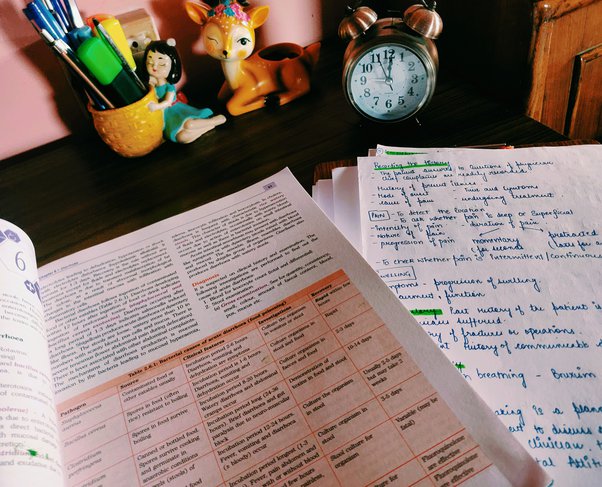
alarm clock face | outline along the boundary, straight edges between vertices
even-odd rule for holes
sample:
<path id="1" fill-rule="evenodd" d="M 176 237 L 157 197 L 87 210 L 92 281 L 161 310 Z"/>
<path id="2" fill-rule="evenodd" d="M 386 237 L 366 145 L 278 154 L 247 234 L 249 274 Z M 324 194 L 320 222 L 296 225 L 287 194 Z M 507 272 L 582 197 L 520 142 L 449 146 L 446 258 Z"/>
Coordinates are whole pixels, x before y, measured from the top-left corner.
<path id="1" fill-rule="evenodd" d="M 435 71 L 419 50 L 414 50 L 403 44 L 389 42 L 367 47 L 349 66 L 346 75 L 346 94 L 352 105 L 363 115 L 373 120 L 385 122 L 395 122 L 408 118 L 422 108 L 430 98 L 434 90 Z"/>

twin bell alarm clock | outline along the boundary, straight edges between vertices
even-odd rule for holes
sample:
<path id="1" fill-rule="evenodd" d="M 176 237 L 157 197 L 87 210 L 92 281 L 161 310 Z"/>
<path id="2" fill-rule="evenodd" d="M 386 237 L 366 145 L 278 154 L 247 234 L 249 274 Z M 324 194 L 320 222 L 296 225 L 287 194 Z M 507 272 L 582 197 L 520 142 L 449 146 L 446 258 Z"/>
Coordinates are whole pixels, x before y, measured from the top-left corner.
<path id="1" fill-rule="evenodd" d="M 435 9 L 435 2 L 429 5 L 425 0 L 424 4 L 411 5 L 404 13 L 402 19 L 394 17 L 379 19 L 373 10 L 365 6 L 355 8 L 347 7 L 347 14 L 339 26 L 339 37 L 350 42 L 344 54 L 343 77 L 343 89 L 346 98 L 356 111 L 367 119 L 379 122 L 398 122 L 414 116 L 428 104 L 435 90 L 438 66 L 438 54 L 433 40 L 438 37 L 442 29 L 442 21 Z"/>

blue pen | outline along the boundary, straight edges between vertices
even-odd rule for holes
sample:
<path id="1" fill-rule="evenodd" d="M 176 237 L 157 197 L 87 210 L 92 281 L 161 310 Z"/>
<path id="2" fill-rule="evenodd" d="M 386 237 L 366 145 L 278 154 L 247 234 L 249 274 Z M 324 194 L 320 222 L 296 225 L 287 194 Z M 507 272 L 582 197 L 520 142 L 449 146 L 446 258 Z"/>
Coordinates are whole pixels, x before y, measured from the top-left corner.
<path id="1" fill-rule="evenodd" d="M 37 6 L 42 15 L 47 21 L 52 23 L 55 25 L 55 29 L 65 38 L 67 32 L 67 28 L 64 28 L 62 24 L 55 16 L 44 0 L 34 0 L 30 2 Z"/>
<path id="2" fill-rule="evenodd" d="M 31 23 L 35 26 L 37 30 L 46 30 L 52 37 L 56 39 L 60 37 L 60 32 L 56 28 L 54 24 L 51 25 L 44 17 L 37 6 L 32 2 L 27 4 L 23 11 L 25 15 Z"/>
<path id="3" fill-rule="evenodd" d="M 66 34 L 42 2 L 38 0 L 35 0 L 27 4 L 26 8 L 22 10 L 31 22 L 35 23 L 40 30 L 44 29 L 50 33 L 55 39 L 60 39 L 66 42 L 67 40 Z"/>
<path id="4" fill-rule="evenodd" d="M 66 33 L 69 29 L 69 25 L 64 17 L 57 11 L 55 6 L 52 0 L 42 0 L 42 4 L 50 13 L 56 21 L 61 29 Z"/>
<path id="5" fill-rule="evenodd" d="M 55 14 L 55 16 L 66 32 L 72 29 L 73 27 L 68 16 L 59 0 L 49 0 L 50 4 L 51 4 Z"/>
<path id="6" fill-rule="evenodd" d="M 77 28 L 83 27 L 85 24 L 82 18 L 75 0 L 62 0 L 65 4 L 66 9 L 71 19 L 71 21 L 74 27 Z"/>

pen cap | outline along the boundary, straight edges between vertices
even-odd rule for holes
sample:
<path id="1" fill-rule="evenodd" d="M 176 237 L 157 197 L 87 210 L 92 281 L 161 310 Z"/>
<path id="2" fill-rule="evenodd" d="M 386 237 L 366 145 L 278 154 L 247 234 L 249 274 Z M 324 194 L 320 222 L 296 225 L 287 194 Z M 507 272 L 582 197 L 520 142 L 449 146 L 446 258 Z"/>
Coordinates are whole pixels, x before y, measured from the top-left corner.
<path id="1" fill-rule="evenodd" d="M 93 19 L 97 19 L 99 21 L 103 21 L 114 17 L 113 15 L 107 14 L 98 13 L 88 17 L 85 20 L 85 24 L 89 27 L 95 32 L 95 27 L 93 23 Z"/>
<path id="2" fill-rule="evenodd" d="M 92 30 L 87 25 L 85 26 L 73 29 L 67 33 L 68 39 L 70 44 L 72 48 L 76 49 L 87 39 L 92 37 Z"/>
<path id="3" fill-rule="evenodd" d="M 122 69 L 115 78 L 111 84 L 111 88 L 121 99 L 124 105 L 128 105 L 141 99 L 146 93 L 133 79 L 126 71 Z"/>
<path id="4" fill-rule="evenodd" d="M 136 65 L 127 39 L 119 21 L 115 18 L 107 18 L 109 19 L 99 21 L 104 28 L 125 59 L 132 70 L 136 70 Z"/>
<path id="5" fill-rule="evenodd" d="M 114 55 L 104 42 L 98 38 L 94 37 L 85 40 L 78 48 L 76 52 L 78 57 L 102 85 L 109 85 L 117 76 L 122 70 L 121 66 Z"/>

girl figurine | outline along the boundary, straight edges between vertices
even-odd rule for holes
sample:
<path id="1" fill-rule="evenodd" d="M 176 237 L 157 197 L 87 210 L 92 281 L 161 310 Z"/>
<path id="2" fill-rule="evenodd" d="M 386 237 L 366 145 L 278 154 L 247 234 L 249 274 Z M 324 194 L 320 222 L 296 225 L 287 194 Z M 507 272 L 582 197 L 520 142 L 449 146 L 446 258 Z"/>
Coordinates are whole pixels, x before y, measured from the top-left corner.
<path id="1" fill-rule="evenodd" d="M 192 142 L 205 133 L 226 121 L 223 115 L 213 116 L 213 112 L 209 108 L 198 109 L 176 100 L 176 91 L 175 84 L 181 79 L 181 63 L 179 55 L 175 47 L 175 40 L 170 38 L 166 41 L 159 40 L 150 42 L 146 48 L 143 58 L 149 78 L 148 82 L 150 86 L 154 87 L 159 103 L 152 102 L 147 106 L 151 112 L 162 109 L 164 122 L 163 134 L 165 139 L 181 143 L 188 143 Z"/>

